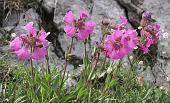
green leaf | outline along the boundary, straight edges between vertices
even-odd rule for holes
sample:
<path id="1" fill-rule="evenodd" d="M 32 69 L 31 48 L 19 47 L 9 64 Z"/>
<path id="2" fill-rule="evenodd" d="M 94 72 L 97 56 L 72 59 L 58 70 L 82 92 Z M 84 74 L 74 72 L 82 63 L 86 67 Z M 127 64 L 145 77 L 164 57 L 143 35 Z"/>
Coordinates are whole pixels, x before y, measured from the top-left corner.
<path id="1" fill-rule="evenodd" d="M 77 97 L 77 99 L 81 99 L 82 98 L 88 94 L 88 90 L 86 88 L 82 87 L 79 91 Z"/>
<path id="2" fill-rule="evenodd" d="M 151 22 L 155 23 L 156 21 L 157 23 L 156 19 L 152 19 Z"/>

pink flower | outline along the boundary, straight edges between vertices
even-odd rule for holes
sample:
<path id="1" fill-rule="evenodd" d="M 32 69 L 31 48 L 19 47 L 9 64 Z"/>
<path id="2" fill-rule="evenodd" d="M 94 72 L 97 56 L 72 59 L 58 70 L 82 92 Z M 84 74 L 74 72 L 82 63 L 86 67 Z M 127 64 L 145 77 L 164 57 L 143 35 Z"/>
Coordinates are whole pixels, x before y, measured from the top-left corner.
<path id="1" fill-rule="evenodd" d="M 128 23 L 128 20 L 125 18 L 127 17 L 121 16 L 120 15 L 121 24 L 125 25 L 126 27 Z"/>
<path id="2" fill-rule="evenodd" d="M 151 20 L 152 19 L 151 15 L 152 17 L 152 13 L 148 11 L 145 11 L 142 16 L 144 18 L 148 20 Z"/>
<path id="3" fill-rule="evenodd" d="M 128 25 L 128 21 L 124 16 L 120 16 L 120 19 L 121 23 L 116 25 L 116 29 L 117 29 L 121 30 L 129 28 L 127 27 Z"/>
<path id="4" fill-rule="evenodd" d="M 29 59 L 40 60 L 44 58 L 46 54 L 46 50 L 48 47 L 48 41 L 46 39 L 47 35 L 49 34 L 44 31 L 41 31 L 37 32 L 37 30 L 33 27 L 33 23 L 31 22 L 29 23 L 25 26 L 24 27 L 26 31 L 27 29 L 28 34 L 23 34 L 18 37 L 17 37 L 13 40 L 10 42 L 10 47 L 14 52 L 17 55 L 18 59 L 22 59 L 24 60 Z"/>
<path id="5" fill-rule="evenodd" d="M 41 31 L 39 32 L 40 34 L 39 38 L 38 38 L 43 46 L 43 47 L 47 48 L 48 47 L 48 43 L 49 43 L 47 39 L 46 41 L 46 38 L 48 34 L 44 31 Z"/>
<path id="6" fill-rule="evenodd" d="M 147 11 L 143 13 L 141 22 L 141 26 L 143 26 L 142 30 L 140 32 L 141 36 L 139 38 L 138 44 L 141 49 L 142 51 L 143 49 L 144 54 L 148 53 L 149 51 L 149 47 L 155 44 L 156 44 L 157 40 L 158 41 L 160 34 L 160 25 L 157 23 L 152 23 L 152 13 L 148 11 Z"/>
<path id="7" fill-rule="evenodd" d="M 20 49 L 23 42 L 22 42 L 21 38 L 17 37 L 12 41 L 11 40 L 9 47 L 13 50 L 15 51 Z"/>
<path id="8" fill-rule="evenodd" d="M 35 60 L 41 60 L 45 57 L 46 53 L 46 48 L 35 48 L 34 52 L 32 53 L 31 58 Z"/>
<path id="9" fill-rule="evenodd" d="M 143 28 L 140 32 L 141 33 L 141 37 L 139 37 L 139 44 L 138 44 L 140 48 L 144 51 L 144 55 L 145 54 L 149 52 L 149 47 L 152 45 L 156 44 L 157 40 L 158 41 L 160 34 L 160 25 L 156 23 L 152 24 L 150 24 Z"/>
<path id="10" fill-rule="evenodd" d="M 72 11 L 67 12 L 65 16 L 64 15 L 64 19 L 65 25 L 64 30 L 66 33 L 68 37 L 72 38 L 74 37 L 79 39 L 80 40 L 84 40 L 88 38 L 92 32 L 94 28 L 95 24 L 93 21 L 88 21 L 86 22 L 87 19 L 89 15 L 87 12 L 88 11 L 81 10 L 79 14 L 79 18 L 78 19 L 74 18 L 74 16 L 72 12 Z"/>
<path id="11" fill-rule="evenodd" d="M 33 27 L 33 22 L 28 22 L 30 23 L 26 24 L 23 28 L 29 33 L 34 36 L 36 36 L 36 33 L 37 31 L 35 27 Z"/>
<path id="12" fill-rule="evenodd" d="M 89 16 L 90 15 L 86 12 L 88 11 L 82 10 L 81 10 L 79 14 L 80 16 L 80 18 L 85 18 Z"/>
<path id="13" fill-rule="evenodd" d="M 129 54 L 129 53 L 133 51 L 134 47 L 136 47 L 136 40 L 135 40 L 137 35 L 136 35 L 135 31 L 132 31 L 128 30 L 130 31 L 115 30 L 112 34 L 107 36 L 104 44 L 104 55 L 112 59 L 113 60 L 121 59 L 125 56 Z"/>
<path id="14" fill-rule="evenodd" d="M 17 54 L 18 59 L 23 59 L 24 60 L 29 59 L 29 56 L 28 49 L 24 47 L 22 48 L 17 51 L 15 51 L 16 56 Z"/>
<path id="15" fill-rule="evenodd" d="M 81 30 L 77 33 L 77 38 L 80 40 L 84 40 L 88 38 L 89 36 L 93 31 L 95 24 L 94 22 L 90 21 L 86 23 L 84 28 L 86 28 Z"/>
<path id="16" fill-rule="evenodd" d="M 129 48 L 132 52 L 133 49 L 137 47 L 137 34 L 136 30 L 132 30 L 128 29 L 127 32 L 126 30 L 122 38 L 123 39 L 124 39 L 125 44 L 127 48 Z"/>
<path id="17" fill-rule="evenodd" d="M 121 59 L 127 55 L 134 50 L 137 46 L 137 34 L 136 30 L 132 30 L 127 28 L 127 19 L 123 17 L 120 17 L 121 21 L 122 21 L 121 24 L 116 24 L 117 28 L 114 28 L 114 29 L 110 35 L 107 35 L 106 39 L 105 40 L 103 50 L 103 54 L 107 57 L 113 60 Z"/>
<path id="18" fill-rule="evenodd" d="M 75 29 L 76 31 L 75 27 L 69 26 L 71 25 L 66 25 L 64 28 L 65 33 L 66 31 L 67 36 L 72 38 L 73 37 L 75 36 Z"/>
<path id="19" fill-rule="evenodd" d="M 92 33 L 94 28 L 96 25 L 93 21 L 88 21 L 87 23 L 86 21 L 85 28 L 87 30 L 88 34 L 91 34 Z"/>
<path id="20" fill-rule="evenodd" d="M 68 11 L 64 17 L 64 22 L 69 24 L 72 23 L 75 19 L 73 14 L 72 11 L 69 11 L 69 13 Z"/>

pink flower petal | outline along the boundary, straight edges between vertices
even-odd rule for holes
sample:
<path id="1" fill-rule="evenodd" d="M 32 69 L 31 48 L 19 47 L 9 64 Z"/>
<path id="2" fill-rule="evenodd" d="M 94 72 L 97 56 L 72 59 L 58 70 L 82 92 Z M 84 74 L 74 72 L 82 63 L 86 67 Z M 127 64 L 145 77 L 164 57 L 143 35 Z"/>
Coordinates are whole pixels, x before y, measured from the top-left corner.
<path id="1" fill-rule="evenodd" d="M 18 59 L 23 59 L 24 60 L 29 59 L 29 55 L 28 50 L 27 48 L 22 48 L 17 51 L 15 51 L 16 56 L 17 54 Z"/>
<path id="2" fill-rule="evenodd" d="M 84 10 L 81 10 L 79 14 L 80 16 L 80 18 L 85 18 L 89 16 L 88 12 Z"/>
<path id="3" fill-rule="evenodd" d="M 42 43 L 44 45 L 42 46 L 46 48 L 47 46 L 48 48 L 48 43 L 49 43 L 47 39 L 46 41 L 47 33 L 45 32 L 41 32 L 41 34 L 39 38 L 39 39 Z"/>
<path id="4" fill-rule="evenodd" d="M 64 17 L 64 22 L 68 24 L 72 23 L 75 19 L 72 11 L 69 11 L 69 13 L 68 11 Z"/>
<path id="5" fill-rule="evenodd" d="M 36 36 L 37 31 L 35 27 L 33 27 L 33 22 L 30 22 L 24 26 L 24 28 L 26 31 L 34 36 Z"/>
<path id="6" fill-rule="evenodd" d="M 17 37 L 12 41 L 11 41 L 9 46 L 10 48 L 11 49 L 15 51 L 21 48 L 23 42 L 22 42 L 21 38 Z"/>
<path id="7" fill-rule="evenodd" d="M 35 48 L 34 52 L 32 53 L 31 58 L 35 60 L 43 60 L 41 59 L 45 58 L 46 52 L 46 48 Z"/>
<path id="8" fill-rule="evenodd" d="M 96 26 L 95 22 L 91 21 L 88 21 L 87 23 L 86 21 L 85 28 L 90 35 L 92 33 L 95 26 Z"/>
<path id="9" fill-rule="evenodd" d="M 69 26 L 71 25 L 66 25 L 64 28 L 65 33 L 66 31 L 67 36 L 72 38 L 73 37 L 75 36 L 75 27 Z"/>
<path id="10" fill-rule="evenodd" d="M 127 25 L 128 21 L 126 18 L 127 17 L 121 16 L 120 17 L 121 23 L 125 25 Z"/>

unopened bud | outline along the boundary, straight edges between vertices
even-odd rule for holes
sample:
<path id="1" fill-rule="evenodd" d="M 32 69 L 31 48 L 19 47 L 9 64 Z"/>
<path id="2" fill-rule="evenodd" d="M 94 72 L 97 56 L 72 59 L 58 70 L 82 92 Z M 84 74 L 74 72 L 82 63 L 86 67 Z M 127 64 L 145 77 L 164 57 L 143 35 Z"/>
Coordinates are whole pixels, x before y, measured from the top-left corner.
<path id="1" fill-rule="evenodd" d="M 163 91 L 167 89 L 163 86 L 160 86 L 160 90 Z"/>
<path id="2" fill-rule="evenodd" d="M 142 28 L 142 26 L 139 26 L 138 29 L 141 30 Z"/>
<path id="3" fill-rule="evenodd" d="M 130 56 L 129 59 L 132 60 L 133 60 L 133 56 Z"/>
<path id="4" fill-rule="evenodd" d="M 135 48 L 134 46 L 134 49 L 138 49 L 137 45 Z"/>
<path id="5" fill-rule="evenodd" d="M 115 24 L 111 24 L 111 28 L 114 29 L 116 29 L 117 25 Z"/>
<path id="6" fill-rule="evenodd" d="M 151 15 L 152 17 L 152 13 L 148 11 L 145 11 L 142 16 L 142 18 L 145 18 L 147 20 L 151 20 L 152 19 Z"/>
<path id="7" fill-rule="evenodd" d="M 143 66 L 143 61 L 139 61 L 138 65 L 139 64 L 141 66 Z"/>
<path id="8" fill-rule="evenodd" d="M 16 36 L 16 33 L 12 33 L 11 36 L 13 38 L 17 37 Z"/>
<path id="9" fill-rule="evenodd" d="M 108 25 L 110 24 L 110 20 L 106 19 L 104 19 L 103 21 L 102 19 L 102 24 L 107 26 Z"/>

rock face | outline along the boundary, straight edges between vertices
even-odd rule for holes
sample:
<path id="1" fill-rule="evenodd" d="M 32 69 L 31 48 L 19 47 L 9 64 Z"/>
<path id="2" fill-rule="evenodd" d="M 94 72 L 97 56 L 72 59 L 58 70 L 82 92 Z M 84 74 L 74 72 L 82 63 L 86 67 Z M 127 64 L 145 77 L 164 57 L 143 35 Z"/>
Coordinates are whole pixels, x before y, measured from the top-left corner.
<path id="1" fill-rule="evenodd" d="M 0 17 L 0 26 L 2 26 L 3 14 L 4 10 L 3 9 L 3 0 L 0 0 L 0 14 L 1 12 Z"/>
<path id="2" fill-rule="evenodd" d="M 30 9 L 26 11 L 21 13 L 20 15 L 18 24 L 13 31 L 14 32 L 18 34 L 25 33 L 23 31 L 25 30 L 21 29 L 23 25 L 24 26 L 25 25 L 29 22 L 33 22 L 35 24 L 33 25 L 37 27 L 38 30 L 39 28 L 39 24 L 41 23 L 41 19 L 39 15 L 37 14 L 35 10 L 31 8 L 32 9 Z"/>
<path id="3" fill-rule="evenodd" d="M 38 0 L 38 1 L 47 12 L 52 13 L 53 13 L 55 8 L 55 3 L 58 1 L 56 0 Z"/>

